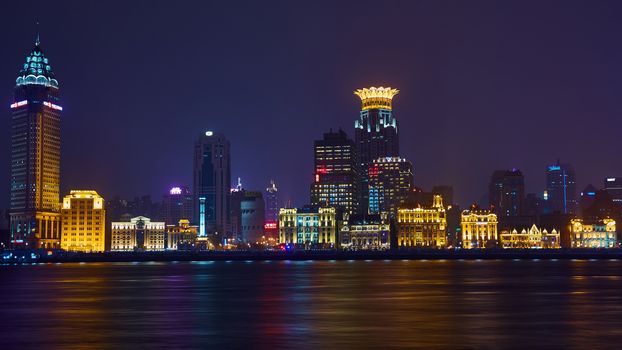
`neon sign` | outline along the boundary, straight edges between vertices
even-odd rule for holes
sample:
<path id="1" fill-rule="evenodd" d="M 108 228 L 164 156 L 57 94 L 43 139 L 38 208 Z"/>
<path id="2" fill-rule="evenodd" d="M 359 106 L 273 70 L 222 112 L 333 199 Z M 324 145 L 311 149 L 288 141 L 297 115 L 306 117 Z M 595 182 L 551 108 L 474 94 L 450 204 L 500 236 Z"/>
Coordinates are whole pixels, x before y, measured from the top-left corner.
<path id="1" fill-rule="evenodd" d="M 28 104 L 28 102 L 27 100 L 24 100 L 17 102 L 10 105 L 10 108 L 17 108 Z"/>

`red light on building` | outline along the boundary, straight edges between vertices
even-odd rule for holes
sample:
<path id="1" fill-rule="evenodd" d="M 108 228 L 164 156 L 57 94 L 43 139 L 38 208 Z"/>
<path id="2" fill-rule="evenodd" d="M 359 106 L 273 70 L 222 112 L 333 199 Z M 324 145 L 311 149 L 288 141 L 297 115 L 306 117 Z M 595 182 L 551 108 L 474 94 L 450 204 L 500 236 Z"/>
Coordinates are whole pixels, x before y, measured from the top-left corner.
<path id="1" fill-rule="evenodd" d="M 277 223 L 275 222 L 266 222 L 264 225 L 264 229 L 268 230 L 271 229 L 276 229 L 277 227 Z"/>

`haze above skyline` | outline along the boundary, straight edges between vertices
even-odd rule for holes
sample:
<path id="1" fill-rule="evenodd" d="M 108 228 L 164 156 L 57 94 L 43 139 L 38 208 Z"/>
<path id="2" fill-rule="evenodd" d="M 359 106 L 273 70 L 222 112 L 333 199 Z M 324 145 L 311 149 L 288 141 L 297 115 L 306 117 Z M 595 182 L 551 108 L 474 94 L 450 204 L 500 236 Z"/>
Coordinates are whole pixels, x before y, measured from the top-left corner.
<path id="1" fill-rule="evenodd" d="M 401 154 L 414 163 L 415 185 L 429 191 L 436 184 L 453 184 L 457 201 L 463 206 L 482 198 L 494 169 L 521 168 L 526 178 L 527 193 L 544 190 L 544 170 L 558 158 L 575 166 L 579 191 L 589 183 L 601 188 L 603 177 L 622 175 L 622 163 L 616 161 L 622 108 L 622 46 L 620 42 L 622 6 L 619 2 L 536 1 L 496 2 L 425 1 L 415 2 L 321 2 L 203 3 L 193 6 L 185 2 L 33 2 L 8 4 L 0 17 L 0 27 L 6 38 L 0 61 L 0 100 L 6 111 L 0 121 L 0 164 L 5 164 L 0 173 L 0 208 L 8 208 L 10 123 L 9 105 L 19 68 L 34 45 L 36 20 L 40 21 L 41 45 L 58 78 L 62 96 L 62 196 L 71 189 L 95 189 L 107 199 L 117 195 L 128 197 L 150 193 L 155 201 L 173 184 L 192 185 L 193 144 L 200 133 L 210 129 L 225 134 L 232 144 L 232 184 L 239 175 L 246 188 L 264 190 L 272 178 L 278 182 L 281 202 L 299 206 L 308 203 L 313 164 L 313 142 L 330 129 L 342 128 L 352 139 L 361 101 L 353 93 L 354 89 L 371 86 L 391 86 L 401 90 L 393 104 L 399 128 Z"/>

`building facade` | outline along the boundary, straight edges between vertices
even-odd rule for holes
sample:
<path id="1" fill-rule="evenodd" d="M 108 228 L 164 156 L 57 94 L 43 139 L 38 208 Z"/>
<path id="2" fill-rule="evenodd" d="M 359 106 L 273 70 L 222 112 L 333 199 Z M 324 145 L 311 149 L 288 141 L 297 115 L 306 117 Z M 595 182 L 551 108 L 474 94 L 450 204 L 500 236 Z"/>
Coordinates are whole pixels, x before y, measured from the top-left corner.
<path id="1" fill-rule="evenodd" d="M 368 213 L 369 197 L 368 181 L 369 181 L 367 173 L 372 162 L 378 158 L 393 157 L 399 157 L 398 123 L 393 111 L 392 102 L 394 96 L 398 94 L 399 90 L 388 87 L 372 87 L 355 90 L 354 94 L 361 99 L 362 105 L 359 117 L 355 122 L 355 140 L 361 173 L 361 185 L 359 189 L 360 212 L 364 214 Z"/>
<path id="2" fill-rule="evenodd" d="M 496 247 L 498 240 L 498 223 L 496 214 L 495 214 L 487 210 L 470 209 L 472 210 L 464 210 L 461 215 L 462 248 L 466 249 Z"/>
<path id="3" fill-rule="evenodd" d="M 191 219 L 193 216 L 194 205 L 193 207 L 193 197 L 189 188 L 184 186 L 174 186 L 163 197 L 161 206 L 162 210 L 162 214 L 161 216 L 166 223 L 172 225 L 176 224 L 183 219 Z"/>
<path id="4" fill-rule="evenodd" d="M 557 249 L 561 248 L 560 234 L 558 229 L 553 229 L 549 232 L 547 229 L 539 228 L 534 224 L 529 228 L 524 228 L 519 231 L 515 228 L 511 230 L 502 230 L 499 236 L 500 238 L 500 246 L 505 249 Z"/>
<path id="5" fill-rule="evenodd" d="M 112 222 L 111 225 L 112 232 L 111 236 L 111 251 L 160 251 L 165 249 L 165 234 L 166 226 L 164 222 L 152 222 L 151 219 L 143 216 L 138 216 L 126 222 Z"/>
<path id="6" fill-rule="evenodd" d="M 322 207 L 318 208 L 308 207 L 303 209 L 291 208 L 281 208 L 279 214 L 279 243 L 284 244 L 291 244 L 307 248 L 319 247 L 328 248 L 333 248 L 338 246 L 337 236 L 338 230 L 337 216 L 336 209 L 332 207 Z"/>
<path id="7" fill-rule="evenodd" d="M 176 225 L 166 225 L 166 250 L 193 250 L 198 234 L 198 226 L 194 225 L 190 225 L 190 221 L 186 219 L 180 219 Z"/>
<path id="8" fill-rule="evenodd" d="M 10 106 L 11 110 L 11 152 L 10 175 L 10 246 L 17 248 L 59 248 L 61 239 L 60 218 L 60 189 L 61 113 L 59 85 L 48 59 L 43 53 L 37 36 L 34 48 L 27 57 L 16 80 L 13 102 Z"/>
<path id="9" fill-rule="evenodd" d="M 439 195 L 434 195 L 432 207 L 399 208 L 397 216 L 397 241 L 398 247 L 414 247 L 437 248 L 445 248 L 447 245 L 447 222 L 446 211 L 443 205 L 442 197 Z"/>
<path id="10" fill-rule="evenodd" d="M 360 181 L 357 160 L 356 147 L 354 142 L 348 138 L 345 132 L 341 130 L 335 132 L 331 131 L 323 135 L 323 139 L 314 141 L 314 181 L 311 186 L 311 204 L 317 206 L 333 206 L 348 214 L 352 214 L 358 210 L 360 192 L 359 187 Z"/>
<path id="11" fill-rule="evenodd" d="M 339 238 L 341 248 L 347 250 L 389 250 L 391 239 L 391 227 L 388 213 L 383 213 L 379 214 L 359 215 L 355 214 L 353 215 L 345 214 L 344 220 L 339 229 Z"/>
<path id="12" fill-rule="evenodd" d="M 574 168 L 569 164 L 563 164 L 558 161 L 555 165 L 548 166 L 546 174 L 546 185 L 545 210 L 549 212 L 558 212 L 562 214 L 568 214 L 572 215 L 576 214 L 577 209 L 576 186 L 576 181 Z"/>
<path id="13" fill-rule="evenodd" d="M 525 195 L 524 177 L 520 170 L 515 169 L 509 170 L 498 170 L 493 172 L 489 186 L 489 203 L 494 213 L 500 216 L 518 216 L 522 214 Z"/>
<path id="14" fill-rule="evenodd" d="M 61 248 L 68 251 L 83 252 L 101 252 L 105 251 L 105 233 L 106 213 L 104 205 L 104 200 L 96 191 L 88 190 L 72 190 L 69 195 L 65 196 L 63 200 L 61 212 L 62 227 L 61 242 Z"/>
<path id="15" fill-rule="evenodd" d="M 223 134 L 207 131 L 199 137 L 195 144 L 194 165 L 194 186 L 193 190 L 195 209 L 194 222 L 199 224 L 199 237 L 205 237 L 209 235 L 221 242 L 231 230 L 229 221 L 230 207 L 231 174 L 230 161 L 230 144 Z"/>
<path id="16" fill-rule="evenodd" d="M 248 191 L 241 188 L 231 192 L 231 202 L 232 212 L 231 216 L 232 226 L 232 231 L 237 242 L 254 243 L 259 242 L 264 234 L 265 214 L 265 205 L 262 193 L 258 191 Z"/>
<path id="17" fill-rule="evenodd" d="M 581 219 L 571 219 L 571 248 L 615 248 L 617 245 L 616 221 L 612 219 L 585 221 Z"/>
<path id="18" fill-rule="evenodd" d="M 397 210 L 405 201 L 414 185 L 412 164 L 408 160 L 397 157 L 387 157 L 374 160 L 369 166 L 367 174 L 368 178 L 369 204 L 368 209 L 370 213 L 375 214 L 382 212 L 388 212 L 392 218 L 397 214 Z"/>

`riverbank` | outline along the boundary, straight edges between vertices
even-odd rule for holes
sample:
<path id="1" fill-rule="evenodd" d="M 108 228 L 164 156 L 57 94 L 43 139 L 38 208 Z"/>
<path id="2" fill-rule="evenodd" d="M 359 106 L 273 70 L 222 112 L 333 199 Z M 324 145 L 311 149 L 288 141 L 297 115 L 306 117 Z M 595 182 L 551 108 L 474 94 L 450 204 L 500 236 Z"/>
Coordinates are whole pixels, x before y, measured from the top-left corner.
<path id="1" fill-rule="evenodd" d="M 577 259 L 581 260 L 598 259 L 622 259 L 622 249 L 566 249 L 536 250 L 532 249 L 520 250 L 499 249 L 477 250 L 422 250 L 372 251 L 347 251 L 325 250 L 293 251 L 289 252 L 281 251 L 205 251 L 125 252 L 85 253 L 56 252 L 44 251 L 42 253 L 35 254 L 20 252 L 15 252 L 11 258 L 4 259 L 4 263 L 52 263 L 75 262 L 125 262 L 170 261 L 256 261 L 279 260 L 390 260 L 480 260 L 542 259 Z"/>

